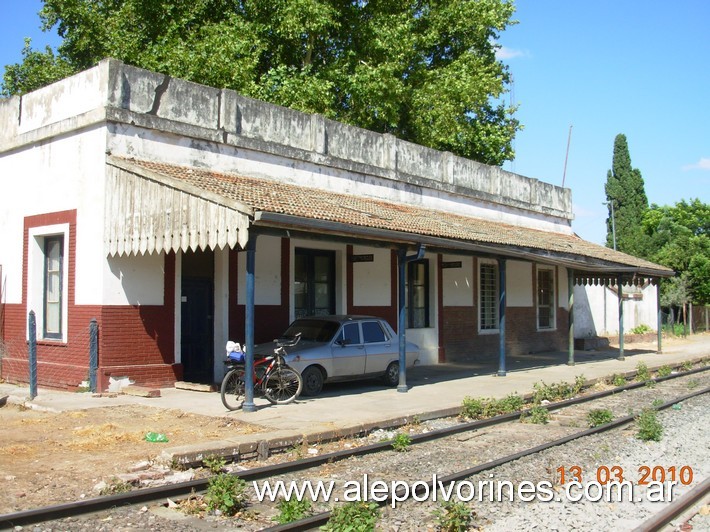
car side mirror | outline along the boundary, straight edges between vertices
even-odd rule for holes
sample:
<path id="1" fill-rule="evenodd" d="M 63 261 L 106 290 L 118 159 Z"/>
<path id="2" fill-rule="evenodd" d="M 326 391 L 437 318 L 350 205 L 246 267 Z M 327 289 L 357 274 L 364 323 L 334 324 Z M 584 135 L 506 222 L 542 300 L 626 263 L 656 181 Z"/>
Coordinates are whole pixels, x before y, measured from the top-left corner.
<path id="1" fill-rule="evenodd" d="M 349 343 L 347 339 L 338 339 L 335 343 L 340 346 L 344 348 Z"/>

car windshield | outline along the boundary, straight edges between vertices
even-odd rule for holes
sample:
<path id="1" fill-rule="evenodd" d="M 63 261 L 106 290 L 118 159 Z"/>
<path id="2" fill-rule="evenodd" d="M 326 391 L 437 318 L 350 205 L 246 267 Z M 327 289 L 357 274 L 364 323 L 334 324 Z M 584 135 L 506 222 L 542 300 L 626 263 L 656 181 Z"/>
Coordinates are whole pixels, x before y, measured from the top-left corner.
<path id="1" fill-rule="evenodd" d="M 298 319 L 292 323 L 283 335 L 286 338 L 291 338 L 300 332 L 302 341 L 329 342 L 338 330 L 340 326 L 339 322 L 317 319 Z"/>

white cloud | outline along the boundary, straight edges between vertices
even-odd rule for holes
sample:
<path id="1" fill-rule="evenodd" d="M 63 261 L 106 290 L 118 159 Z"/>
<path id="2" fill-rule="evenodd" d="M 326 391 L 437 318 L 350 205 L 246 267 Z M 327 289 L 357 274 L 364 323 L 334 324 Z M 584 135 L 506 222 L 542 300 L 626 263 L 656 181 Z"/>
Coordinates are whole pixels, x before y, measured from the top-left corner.
<path id="1" fill-rule="evenodd" d="M 701 157 L 699 161 L 694 164 L 684 165 L 681 170 L 710 170 L 710 158 L 705 158 Z"/>
<path id="2" fill-rule="evenodd" d="M 514 58 L 519 57 L 524 57 L 528 55 L 525 51 L 515 49 L 506 47 L 501 45 L 496 51 L 496 58 L 500 60 L 505 60 Z"/>

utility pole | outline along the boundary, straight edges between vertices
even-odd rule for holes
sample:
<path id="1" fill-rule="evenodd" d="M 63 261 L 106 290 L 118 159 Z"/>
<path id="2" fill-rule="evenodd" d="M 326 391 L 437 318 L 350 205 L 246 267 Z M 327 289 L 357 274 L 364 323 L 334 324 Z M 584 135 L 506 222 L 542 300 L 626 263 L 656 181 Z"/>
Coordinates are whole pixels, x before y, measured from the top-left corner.
<path id="1" fill-rule="evenodd" d="M 572 129 L 573 125 L 570 125 L 568 137 L 568 141 L 567 146 L 565 160 L 563 172 L 562 187 L 564 187 L 565 183 L 566 173 L 568 158 L 571 139 Z"/>

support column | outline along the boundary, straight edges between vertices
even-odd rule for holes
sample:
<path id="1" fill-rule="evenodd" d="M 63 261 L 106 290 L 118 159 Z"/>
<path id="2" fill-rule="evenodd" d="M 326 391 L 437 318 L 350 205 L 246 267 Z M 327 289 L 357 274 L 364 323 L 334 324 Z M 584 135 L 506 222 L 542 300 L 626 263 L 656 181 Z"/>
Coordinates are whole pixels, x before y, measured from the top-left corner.
<path id="1" fill-rule="evenodd" d="M 416 255 L 406 256 L 406 248 L 400 248 L 398 251 L 398 279 L 399 291 L 398 304 L 399 308 L 398 319 L 399 361 L 399 383 L 396 391 L 401 393 L 405 393 L 409 390 L 406 381 L 406 303 L 405 299 L 406 283 L 406 264 L 412 261 L 418 260 L 422 258 L 425 250 L 425 246 L 420 244 Z"/>
<path id="2" fill-rule="evenodd" d="M 575 365 L 574 354 L 574 279 L 574 270 L 568 269 L 568 360 L 567 365 L 571 366 Z"/>
<path id="3" fill-rule="evenodd" d="M 257 235 L 251 233 L 246 248 L 246 295 L 245 318 L 245 398 L 242 409 L 245 412 L 252 412 L 256 411 L 256 407 L 254 403 L 254 382 L 253 378 L 254 370 L 254 350 L 255 278 L 255 256 Z"/>
<path id="4" fill-rule="evenodd" d="M 623 278 L 620 276 L 617 277 L 618 295 L 618 306 L 619 328 L 619 353 L 618 360 L 622 361 L 625 359 L 624 354 L 624 342 L 623 313 L 623 287 L 622 289 Z"/>
<path id="5" fill-rule="evenodd" d="M 660 354 L 662 353 L 662 311 L 660 297 L 660 277 L 656 284 L 656 293 L 657 315 L 657 353 Z"/>
<path id="6" fill-rule="evenodd" d="M 497 374 L 499 376 L 506 376 L 506 351 L 505 342 L 506 338 L 505 325 L 506 301 L 506 261 L 503 257 L 498 259 L 499 275 L 499 368 Z"/>

